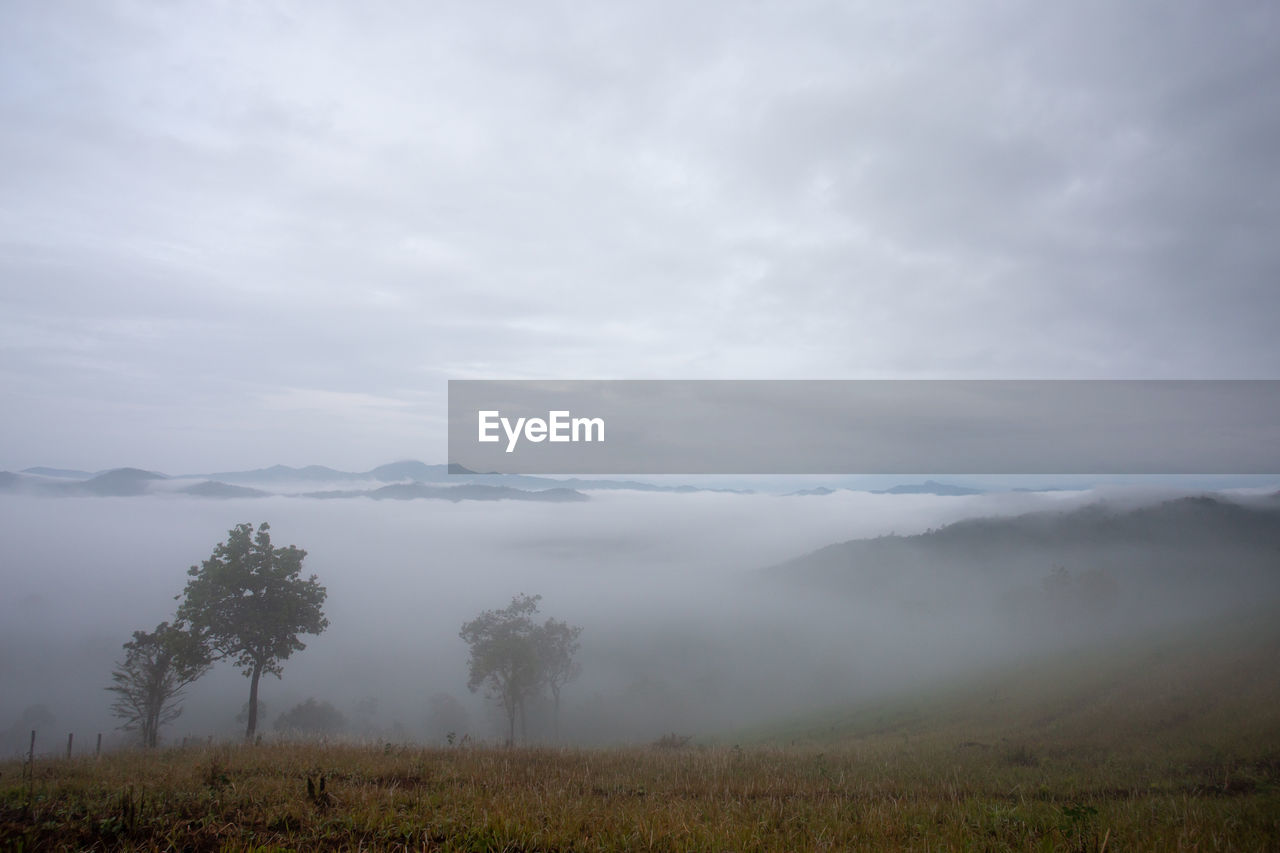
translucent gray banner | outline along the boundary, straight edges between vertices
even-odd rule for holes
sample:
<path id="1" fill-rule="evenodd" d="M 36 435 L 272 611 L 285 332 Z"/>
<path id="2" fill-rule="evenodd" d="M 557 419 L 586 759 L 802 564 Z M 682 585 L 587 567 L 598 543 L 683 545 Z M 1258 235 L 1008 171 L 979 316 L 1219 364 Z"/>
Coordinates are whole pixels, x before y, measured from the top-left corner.
<path id="1" fill-rule="evenodd" d="M 449 460 L 472 471 L 530 474 L 1280 474 L 1280 380 L 937 381 L 708 381 L 612 380 L 550 381 L 454 380 L 449 382 Z"/>

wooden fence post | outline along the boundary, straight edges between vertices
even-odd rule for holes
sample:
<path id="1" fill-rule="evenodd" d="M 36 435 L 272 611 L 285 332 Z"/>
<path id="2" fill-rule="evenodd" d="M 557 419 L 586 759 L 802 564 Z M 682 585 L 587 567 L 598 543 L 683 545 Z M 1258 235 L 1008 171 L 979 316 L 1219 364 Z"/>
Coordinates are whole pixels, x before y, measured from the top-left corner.
<path id="1" fill-rule="evenodd" d="M 102 736 L 102 732 L 97 733 L 97 738 L 95 750 L 95 757 L 100 757 L 101 750 Z"/>
<path id="2" fill-rule="evenodd" d="M 75 734 L 69 733 L 68 736 L 66 754 L 66 758 L 70 760 L 72 753 L 73 738 Z"/>
<path id="3" fill-rule="evenodd" d="M 33 797 L 34 777 L 34 748 L 36 737 L 36 730 L 32 730 L 31 735 L 28 759 L 28 786 L 27 809 L 30 810 Z"/>

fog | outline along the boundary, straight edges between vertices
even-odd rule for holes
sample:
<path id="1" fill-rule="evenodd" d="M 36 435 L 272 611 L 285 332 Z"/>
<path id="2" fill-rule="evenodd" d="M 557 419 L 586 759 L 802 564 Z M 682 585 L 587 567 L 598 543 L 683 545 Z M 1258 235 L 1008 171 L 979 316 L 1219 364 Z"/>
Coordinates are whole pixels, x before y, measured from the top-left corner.
<path id="1" fill-rule="evenodd" d="M 348 717 L 351 735 L 438 743 L 447 731 L 487 741 L 502 737 L 503 720 L 493 704 L 467 690 L 467 647 L 457 634 L 462 623 L 522 592 L 542 595 L 541 613 L 581 626 L 581 675 L 563 690 L 562 732 L 565 740 L 580 743 L 645 742 L 669 732 L 704 736 L 967 672 L 1088 639 L 1118 641 L 1126 632 L 1219 609 L 1251 595 L 1241 583 L 1221 581 L 1227 593 L 1215 600 L 1200 585 L 1153 596 L 1125 584 L 1106 619 L 1074 618 L 1050 632 L 1036 615 L 1035 593 L 1054 566 L 1044 562 L 981 574 L 926 565 L 850 580 L 838 593 L 764 570 L 845 540 L 920 533 L 966 518 L 1073 509 L 1100 499 L 1097 492 L 1010 493 L 956 497 L 839 492 L 821 497 L 597 491 L 584 503 L 316 500 L 296 497 L 214 500 L 165 495 L 119 498 L 0 497 L 0 729 L 24 734 L 23 710 L 42 704 L 54 715 L 37 748 L 59 749 L 70 731 L 84 749 L 100 731 L 109 746 L 124 743 L 104 688 L 130 634 L 172 617 L 190 565 L 201 563 L 236 523 L 269 521 L 275 546 L 295 544 L 309 552 L 303 567 L 327 587 L 330 627 L 284 664 L 283 679 L 263 678 L 261 732 L 273 737 L 272 719 L 311 696 L 331 703 Z M 184 715 L 161 733 L 165 743 L 192 737 L 234 738 L 241 727 L 235 719 L 248 697 L 248 680 L 225 661 L 187 691 Z M 1113 506 L 1151 503 L 1170 492 L 1129 491 L 1104 495 Z M 547 708 L 531 709 L 530 738 L 550 739 Z M 10 736 L 5 751 L 26 747 Z"/>

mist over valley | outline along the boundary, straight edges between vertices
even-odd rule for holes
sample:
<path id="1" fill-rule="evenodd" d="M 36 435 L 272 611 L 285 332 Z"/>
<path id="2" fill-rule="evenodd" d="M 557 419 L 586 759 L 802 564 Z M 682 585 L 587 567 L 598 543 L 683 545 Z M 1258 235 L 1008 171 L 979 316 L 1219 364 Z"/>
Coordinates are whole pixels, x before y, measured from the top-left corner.
<path id="1" fill-rule="evenodd" d="M 302 570 L 327 587 L 329 627 L 284 663 L 283 679 L 263 678 L 261 733 L 279 737 L 271 722 L 308 699 L 329 703 L 343 715 L 342 736 L 439 745 L 448 736 L 500 741 L 504 720 L 495 704 L 467 690 L 467 649 L 458 628 L 481 611 L 503 607 L 518 593 L 542 595 L 542 613 L 581 627 L 580 675 L 563 689 L 562 742 L 582 744 L 645 743 L 671 732 L 712 738 L 788 716 L 861 703 L 1068 649 L 1100 644 L 1120 647 L 1153 630 L 1199 621 L 1280 596 L 1280 504 L 1267 492 L 1191 495 L 1163 488 L 949 495 L 832 490 L 808 495 L 728 491 L 600 489 L 578 502 L 307 500 L 298 497 L 339 483 L 282 470 L 310 492 L 207 499 L 160 490 L 128 497 L 0 493 L 0 564 L 6 567 L 6 593 L 0 605 L 0 713 L 10 754 L 26 748 L 24 712 L 42 705 L 52 717 L 43 750 L 71 731 L 87 749 L 93 733 L 105 731 L 108 744 L 124 745 L 103 689 L 130 633 L 171 618 L 187 575 L 237 523 L 269 521 L 276 545 L 296 544 L 308 553 Z M 248 681 L 225 662 L 188 688 L 183 715 L 161 733 L 164 740 L 236 738 Z M 529 741 L 553 741 L 550 706 L 544 697 L 528 710 Z"/>

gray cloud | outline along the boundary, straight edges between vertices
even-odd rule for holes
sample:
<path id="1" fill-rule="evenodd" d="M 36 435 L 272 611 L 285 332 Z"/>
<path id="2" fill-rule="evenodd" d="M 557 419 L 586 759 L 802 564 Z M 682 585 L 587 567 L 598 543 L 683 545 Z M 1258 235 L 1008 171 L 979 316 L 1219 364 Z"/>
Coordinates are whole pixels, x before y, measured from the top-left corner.
<path id="1" fill-rule="evenodd" d="M 511 8 L 494 4 L 280 4 L 268 7 L 7 4 L 0 14 L 0 363 L 5 468 L 45 463 L 100 467 L 128 460 L 169 469 L 317 462 L 363 468 L 399 456 L 443 457 L 444 379 L 470 377 L 748 378 L 1029 377 L 1274 378 L 1280 365 L 1271 325 L 1279 312 L 1277 234 L 1280 14 L 1266 4 L 1079 4 L 1053 9 L 990 1 L 978 4 L 794 4 Z"/>

